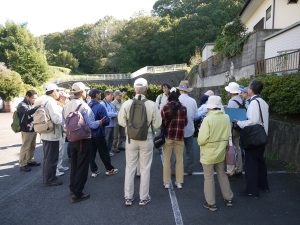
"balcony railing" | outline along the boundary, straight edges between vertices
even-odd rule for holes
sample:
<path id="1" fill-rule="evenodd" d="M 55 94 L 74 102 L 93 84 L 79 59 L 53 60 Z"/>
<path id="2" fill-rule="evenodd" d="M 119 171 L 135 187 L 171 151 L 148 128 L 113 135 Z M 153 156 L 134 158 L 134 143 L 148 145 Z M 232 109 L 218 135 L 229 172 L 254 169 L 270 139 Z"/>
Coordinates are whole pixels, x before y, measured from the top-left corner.
<path id="1" fill-rule="evenodd" d="M 256 75 L 265 74 L 271 74 L 273 73 L 282 74 L 300 71 L 300 50 L 297 50 L 297 51 L 285 54 L 279 56 L 257 61 L 256 66 Z"/>

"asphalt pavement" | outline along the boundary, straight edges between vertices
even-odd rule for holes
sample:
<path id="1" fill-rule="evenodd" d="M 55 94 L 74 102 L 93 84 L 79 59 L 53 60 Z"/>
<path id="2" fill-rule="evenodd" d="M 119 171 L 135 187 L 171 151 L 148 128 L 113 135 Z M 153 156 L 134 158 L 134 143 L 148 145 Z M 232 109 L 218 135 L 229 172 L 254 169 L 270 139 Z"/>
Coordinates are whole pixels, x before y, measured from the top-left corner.
<path id="1" fill-rule="evenodd" d="M 151 172 L 151 178 L 150 193 L 152 200 L 149 204 L 143 207 L 138 205 L 138 197 L 139 177 L 135 181 L 135 201 L 132 207 L 124 207 L 123 190 L 125 166 L 125 154 L 122 152 L 112 157 L 112 164 L 121 171 L 117 174 L 109 177 L 105 175 L 103 166 L 97 155 L 97 161 L 102 173 L 96 178 L 89 177 L 84 191 L 92 195 L 89 200 L 74 204 L 70 204 L 70 193 L 68 188 L 69 180 L 69 171 L 61 178 L 65 184 L 55 187 L 45 187 L 42 183 L 42 167 L 35 167 L 30 173 L 19 173 L 18 157 L 21 141 L 20 134 L 15 134 L 10 128 L 12 114 L 6 113 L 0 113 L 0 225 L 100 225 L 167 225 L 171 224 L 202 225 L 300 225 L 300 175 L 283 171 L 269 171 L 269 180 L 271 192 L 262 194 L 258 199 L 245 197 L 240 194 L 244 188 L 244 177 L 229 180 L 234 194 L 234 206 L 230 208 L 224 206 L 217 181 L 216 180 L 217 205 L 219 209 L 217 212 L 211 212 L 201 206 L 204 200 L 203 187 L 203 176 L 199 161 L 199 150 L 195 147 L 195 174 L 185 177 L 183 190 L 174 189 L 169 191 L 162 188 L 162 167 L 161 158 L 158 152 L 154 152 L 153 162 Z M 43 154 L 39 139 L 35 155 L 36 161 L 42 162 Z M 66 153 L 64 165 L 68 165 Z"/>

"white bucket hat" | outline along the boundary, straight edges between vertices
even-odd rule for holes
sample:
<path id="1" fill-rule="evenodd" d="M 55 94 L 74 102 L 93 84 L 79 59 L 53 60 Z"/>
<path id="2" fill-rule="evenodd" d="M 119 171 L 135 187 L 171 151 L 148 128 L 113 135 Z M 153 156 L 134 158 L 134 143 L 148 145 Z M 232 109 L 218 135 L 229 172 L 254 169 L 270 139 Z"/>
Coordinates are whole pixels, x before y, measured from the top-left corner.
<path id="1" fill-rule="evenodd" d="M 207 101 L 206 105 L 208 109 L 220 108 L 221 109 L 223 108 L 222 101 L 220 96 L 212 95 L 211 97 L 210 95 Z"/>
<path id="2" fill-rule="evenodd" d="M 241 92 L 239 88 L 239 84 L 238 84 L 235 82 L 230 82 L 225 88 L 226 91 L 232 94 L 239 94 Z"/>

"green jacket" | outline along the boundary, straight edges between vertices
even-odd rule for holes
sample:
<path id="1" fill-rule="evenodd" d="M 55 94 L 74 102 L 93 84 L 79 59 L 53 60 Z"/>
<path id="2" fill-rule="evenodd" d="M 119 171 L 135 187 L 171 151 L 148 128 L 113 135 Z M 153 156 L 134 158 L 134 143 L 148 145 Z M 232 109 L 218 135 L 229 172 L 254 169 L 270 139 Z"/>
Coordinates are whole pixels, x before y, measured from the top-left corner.
<path id="1" fill-rule="evenodd" d="M 225 114 L 221 111 L 217 110 L 218 111 L 209 111 L 203 121 L 199 130 L 198 139 L 198 143 L 200 146 L 200 162 L 207 165 L 220 163 L 225 160 L 225 154 L 229 139 L 230 133 L 231 135 L 230 129 L 231 129 L 229 116 Z"/>

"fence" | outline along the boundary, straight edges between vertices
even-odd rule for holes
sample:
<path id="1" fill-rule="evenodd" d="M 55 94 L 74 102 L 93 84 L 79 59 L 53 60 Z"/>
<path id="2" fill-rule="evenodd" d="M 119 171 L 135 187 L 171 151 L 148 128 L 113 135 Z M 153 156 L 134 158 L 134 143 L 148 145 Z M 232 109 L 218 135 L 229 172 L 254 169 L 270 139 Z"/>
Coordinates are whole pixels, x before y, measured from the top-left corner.
<path id="1" fill-rule="evenodd" d="M 279 56 L 257 61 L 256 65 L 255 70 L 256 75 L 262 74 L 281 73 L 287 73 L 300 71 L 300 50 L 297 51 L 285 54 Z"/>
<path id="2" fill-rule="evenodd" d="M 147 66 L 142 68 L 135 72 L 131 74 L 131 78 L 134 78 L 143 74 L 150 73 L 155 74 L 155 73 L 172 72 L 170 71 L 186 70 L 187 68 L 187 64 L 183 63 L 185 64 L 175 64 L 171 65 L 155 66 Z"/>

